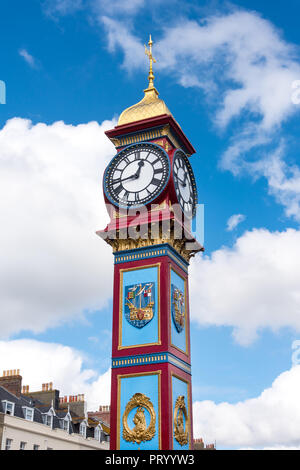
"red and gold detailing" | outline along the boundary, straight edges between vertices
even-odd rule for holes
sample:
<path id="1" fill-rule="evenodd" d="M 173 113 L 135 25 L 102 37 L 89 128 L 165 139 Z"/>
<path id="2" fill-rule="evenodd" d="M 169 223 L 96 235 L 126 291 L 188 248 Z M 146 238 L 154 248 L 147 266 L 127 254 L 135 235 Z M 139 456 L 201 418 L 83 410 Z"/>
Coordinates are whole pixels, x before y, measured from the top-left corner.
<path id="1" fill-rule="evenodd" d="M 190 258 L 204 249 L 191 234 L 189 217 L 183 217 L 183 210 L 197 203 L 196 185 L 188 158 L 196 152 L 163 101 L 158 98 L 158 93 L 154 86 L 152 43 L 150 36 L 149 49 L 145 45 L 145 51 L 150 60 L 149 83 L 142 101 L 122 112 L 117 126 L 105 133 L 116 147 L 117 153 L 105 171 L 103 182 L 105 203 L 111 220 L 106 228 L 96 233 L 113 247 L 114 260 L 111 402 L 111 449 L 152 450 L 193 449 L 192 413 L 190 329 L 188 270 Z"/>

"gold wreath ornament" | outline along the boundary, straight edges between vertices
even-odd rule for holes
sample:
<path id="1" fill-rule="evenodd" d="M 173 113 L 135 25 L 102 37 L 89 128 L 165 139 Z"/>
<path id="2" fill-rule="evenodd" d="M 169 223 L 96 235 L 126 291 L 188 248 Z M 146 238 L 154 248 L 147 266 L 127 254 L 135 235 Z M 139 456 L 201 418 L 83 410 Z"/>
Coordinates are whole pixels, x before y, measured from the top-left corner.
<path id="1" fill-rule="evenodd" d="M 178 396 L 175 404 L 174 417 L 174 436 L 178 443 L 182 446 L 186 445 L 188 442 L 188 428 L 189 426 L 188 415 L 185 403 L 185 396 Z"/>
<path id="2" fill-rule="evenodd" d="M 141 393 L 136 393 L 130 400 L 127 404 L 122 418 L 123 428 L 123 437 L 125 441 L 131 442 L 135 442 L 139 444 L 143 441 L 150 441 L 154 437 L 156 430 L 155 431 L 156 416 L 155 411 L 153 405 L 150 400 L 147 396 Z M 134 428 L 130 429 L 128 422 L 128 417 L 130 412 L 137 407 L 137 409 L 133 418 Z M 147 427 L 145 415 L 145 409 L 149 412 L 150 416 L 150 423 L 148 427 Z"/>

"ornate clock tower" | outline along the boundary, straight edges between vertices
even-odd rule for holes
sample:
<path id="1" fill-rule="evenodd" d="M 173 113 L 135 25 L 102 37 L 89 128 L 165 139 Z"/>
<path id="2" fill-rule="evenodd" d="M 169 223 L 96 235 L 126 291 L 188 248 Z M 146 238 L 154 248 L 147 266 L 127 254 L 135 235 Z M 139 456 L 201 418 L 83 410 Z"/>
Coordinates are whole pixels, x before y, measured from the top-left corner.
<path id="1" fill-rule="evenodd" d="M 152 41 L 150 36 L 149 47 L 144 50 L 150 60 L 149 83 L 142 100 L 122 113 L 115 128 L 105 133 L 116 147 L 117 152 L 106 169 L 103 180 L 104 196 L 111 221 L 104 230 L 97 232 L 113 248 L 114 264 L 111 400 L 111 449 L 138 450 L 184 450 L 193 449 L 191 375 L 190 330 L 188 271 L 189 259 L 204 248 L 190 234 L 191 220 L 196 211 L 197 193 L 193 171 L 189 161 L 194 149 L 154 87 Z"/>

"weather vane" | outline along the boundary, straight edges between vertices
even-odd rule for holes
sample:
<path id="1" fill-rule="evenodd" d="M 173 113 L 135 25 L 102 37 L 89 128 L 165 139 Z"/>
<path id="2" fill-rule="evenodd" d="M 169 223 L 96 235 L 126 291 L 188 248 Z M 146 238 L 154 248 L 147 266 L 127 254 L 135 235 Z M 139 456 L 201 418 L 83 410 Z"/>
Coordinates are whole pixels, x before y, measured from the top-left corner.
<path id="1" fill-rule="evenodd" d="M 156 63 L 156 59 L 153 57 L 152 52 L 152 45 L 153 43 L 150 34 L 149 43 L 148 41 L 149 48 L 149 50 L 145 44 L 145 54 L 148 56 L 150 64 L 148 79 L 149 79 L 149 87 L 147 88 L 154 88 L 154 78 L 152 66 L 153 62 Z"/>

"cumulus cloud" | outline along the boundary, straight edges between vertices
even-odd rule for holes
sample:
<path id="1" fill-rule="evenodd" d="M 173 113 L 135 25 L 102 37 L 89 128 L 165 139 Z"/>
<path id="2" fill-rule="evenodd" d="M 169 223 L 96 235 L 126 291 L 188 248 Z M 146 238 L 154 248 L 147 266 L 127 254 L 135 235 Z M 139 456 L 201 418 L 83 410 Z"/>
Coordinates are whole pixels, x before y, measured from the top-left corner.
<path id="1" fill-rule="evenodd" d="M 31 391 L 36 391 L 41 390 L 42 383 L 53 382 L 53 386 L 60 391 L 61 396 L 68 395 L 76 395 L 84 392 L 89 411 L 96 410 L 102 405 L 106 405 L 110 403 L 110 369 L 100 376 L 95 370 L 87 368 L 84 364 L 89 360 L 83 353 L 67 346 L 53 343 L 46 343 L 38 341 L 25 339 L 11 341 L 0 341 L 0 370 L 19 369 L 23 379 L 23 385 L 29 385 Z"/>
<path id="2" fill-rule="evenodd" d="M 49 125 L 41 123 L 34 125 L 28 120 L 13 118 L 0 131 L 0 173 L 1 177 L 0 200 L 1 228 L 0 237 L 1 262 L 0 267 L 0 304 L 2 337 L 24 330 L 39 332 L 49 327 L 53 327 L 70 318 L 78 318 L 86 313 L 103 308 L 112 293 L 112 256 L 110 247 L 95 235 L 95 231 L 105 228 L 108 218 L 103 202 L 102 185 L 103 170 L 116 150 L 104 134 L 105 130 L 115 125 L 114 121 L 105 121 L 100 125 L 95 122 L 73 126 L 59 122 Z"/>
<path id="3" fill-rule="evenodd" d="M 243 345 L 248 345 L 256 339 L 258 331 L 264 328 L 276 331 L 284 327 L 289 327 L 300 332 L 300 294 L 299 290 L 300 268 L 300 231 L 289 229 L 283 232 L 271 232 L 265 229 L 255 229 L 250 232 L 246 232 L 238 238 L 232 248 L 223 247 L 208 256 L 198 255 L 192 263 L 190 273 L 191 311 L 192 319 L 200 325 L 224 325 L 232 327 L 234 336 L 237 342 Z"/>
<path id="4" fill-rule="evenodd" d="M 235 229 L 239 224 L 245 220 L 245 216 L 241 214 L 234 214 L 228 219 L 227 224 L 227 231 L 231 231 Z"/>
<path id="5" fill-rule="evenodd" d="M 293 448 L 300 448 L 299 432 L 300 420 L 299 386 L 300 380 L 300 366 L 296 366 L 291 369 L 280 374 L 274 381 L 270 388 L 265 389 L 258 397 L 233 404 L 224 402 L 219 404 L 209 401 L 195 402 L 193 406 L 194 436 L 204 438 L 204 442 L 217 442 L 217 447 L 234 448 L 270 448 L 274 449 Z"/>

